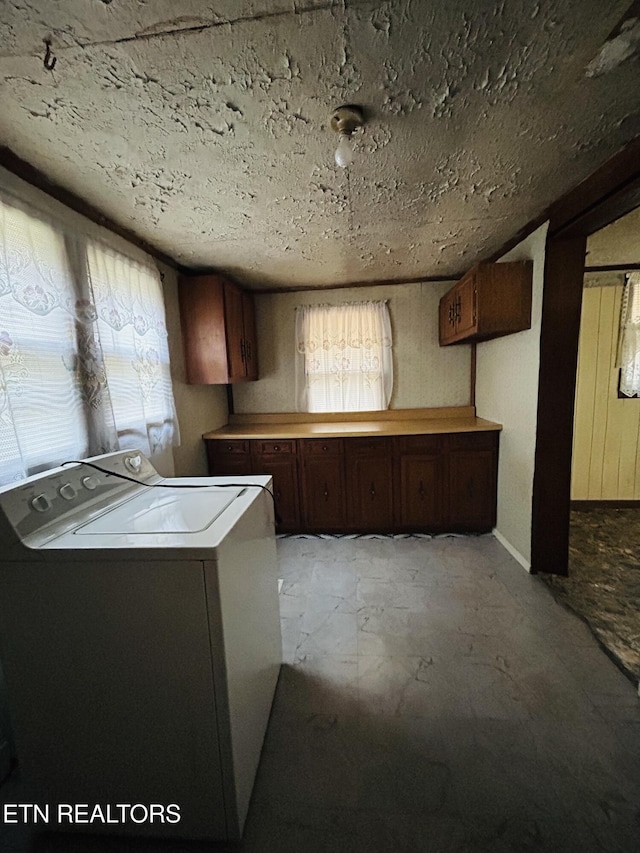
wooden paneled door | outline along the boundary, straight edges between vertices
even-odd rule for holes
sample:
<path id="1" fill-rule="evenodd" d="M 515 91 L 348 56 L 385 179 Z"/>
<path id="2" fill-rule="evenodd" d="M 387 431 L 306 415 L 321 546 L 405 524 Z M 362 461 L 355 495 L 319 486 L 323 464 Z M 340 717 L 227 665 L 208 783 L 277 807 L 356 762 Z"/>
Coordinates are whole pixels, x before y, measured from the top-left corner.
<path id="1" fill-rule="evenodd" d="M 355 531 L 371 531 L 388 532 L 393 530 L 393 463 L 390 442 L 382 438 L 370 439 L 359 439 L 355 438 L 346 442 L 346 477 L 349 502 L 347 509 L 347 522 L 349 527 Z"/>
<path id="2" fill-rule="evenodd" d="M 276 527 L 278 532 L 294 532 L 300 530 L 300 516 L 298 496 L 298 474 L 296 448 L 296 442 L 290 440 L 274 441 L 267 440 L 253 442 L 251 451 L 252 459 L 251 467 L 254 474 L 267 474 L 272 476 L 275 508 L 277 513 Z"/>
<path id="3" fill-rule="evenodd" d="M 441 449 L 441 436 L 412 436 L 396 439 L 396 457 L 398 461 L 396 476 L 397 489 L 396 510 L 396 527 L 410 532 L 442 530 L 445 518 L 444 503 L 444 469 L 445 462 Z"/>
<path id="4" fill-rule="evenodd" d="M 345 525 L 345 495 L 344 450 L 343 439 L 303 439 L 298 442 L 301 456 L 301 494 L 303 507 L 302 516 L 305 530 L 319 532 L 335 532 L 343 530 Z"/>
<path id="5" fill-rule="evenodd" d="M 497 476 L 497 443 L 492 447 L 492 442 L 497 441 L 497 437 L 490 433 L 449 436 L 450 447 L 448 455 L 449 518 L 448 529 L 480 532 L 490 530 L 495 526 L 495 502 L 486 499 L 490 495 L 495 495 Z"/>

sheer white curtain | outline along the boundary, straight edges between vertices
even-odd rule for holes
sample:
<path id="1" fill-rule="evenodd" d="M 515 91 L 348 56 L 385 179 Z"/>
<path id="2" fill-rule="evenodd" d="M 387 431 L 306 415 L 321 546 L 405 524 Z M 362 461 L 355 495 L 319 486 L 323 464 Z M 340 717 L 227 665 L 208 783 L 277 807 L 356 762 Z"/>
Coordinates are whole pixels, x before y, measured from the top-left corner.
<path id="1" fill-rule="evenodd" d="M 0 483 L 9 482 L 75 457 L 89 454 L 89 439 L 82 389 L 76 378 L 78 366 L 73 278 L 66 251 L 64 237 L 49 224 L 29 215 L 23 209 L 0 202 Z"/>
<path id="2" fill-rule="evenodd" d="M 90 241 L 87 245 L 88 276 L 96 314 L 93 329 L 98 351 L 101 355 L 111 407 L 111 414 L 120 449 L 136 448 L 154 454 L 177 442 L 178 432 L 171 380 L 164 306 L 160 277 L 155 267 L 142 265 L 103 245 Z"/>
<path id="3" fill-rule="evenodd" d="M 296 393 L 298 410 L 313 412 L 337 412 L 382 410 L 388 408 L 393 384 L 392 339 L 390 318 L 386 301 L 369 301 L 335 305 L 299 306 L 296 310 Z"/>
<path id="4" fill-rule="evenodd" d="M 178 430 L 170 380 L 164 308 L 159 272 L 152 264 L 131 258 L 89 237 L 64 228 L 61 223 L 13 197 L 0 195 L 0 484 L 11 482 L 70 459 L 131 447 L 153 454 L 179 441 Z"/>
<path id="5" fill-rule="evenodd" d="M 628 275 L 623 292 L 618 353 L 618 363 L 621 369 L 620 380 L 620 392 L 626 396 L 632 397 L 640 394 L 640 273 L 635 272 Z"/>

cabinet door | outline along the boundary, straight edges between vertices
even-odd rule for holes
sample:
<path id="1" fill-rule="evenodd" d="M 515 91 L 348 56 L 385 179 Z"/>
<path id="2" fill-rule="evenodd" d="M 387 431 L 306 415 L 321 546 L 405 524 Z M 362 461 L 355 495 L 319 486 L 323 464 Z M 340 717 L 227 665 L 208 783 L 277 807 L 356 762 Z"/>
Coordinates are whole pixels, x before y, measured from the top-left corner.
<path id="1" fill-rule="evenodd" d="M 182 335 L 184 344 L 187 379 L 190 384 L 219 384 L 228 382 L 228 371 L 225 326 L 223 280 L 216 276 L 183 276 L 179 283 L 179 295 Z"/>
<path id="2" fill-rule="evenodd" d="M 328 532 L 339 531 L 345 528 L 345 484 L 343 446 L 343 439 L 303 439 L 298 442 L 302 458 L 301 485 L 303 508 L 304 529 L 320 532 Z"/>
<path id="3" fill-rule="evenodd" d="M 224 302 L 228 369 L 229 383 L 246 377 L 246 372 L 243 321 L 243 296 L 242 291 L 229 281 L 224 282 Z"/>
<path id="4" fill-rule="evenodd" d="M 252 473 L 259 474 L 267 474 L 273 476 L 273 491 L 275 502 L 275 507 L 279 520 L 276 524 L 277 532 L 295 532 L 300 530 L 300 518 L 298 492 L 297 460 L 295 455 L 284 452 L 279 456 L 277 452 L 261 454 L 254 448 L 252 452 Z"/>
<path id="5" fill-rule="evenodd" d="M 346 479 L 347 501 L 347 518 L 349 527 L 358 532 L 387 532 L 393 530 L 393 486 L 392 441 L 388 439 L 351 439 L 346 441 L 347 455 L 347 474 Z"/>
<path id="6" fill-rule="evenodd" d="M 246 377 L 249 381 L 258 379 L 257 340 L 256 334 L 254 304 L 252 295 L 243 290 L 242 297 L 243 331 Z"/>
<path id="7" fill-rule="evenodd" d="M 461 281 L 455 289 L 456 307 L 456 336 L 463 335 L 465 336 L 474 333 L 476 326 L 476 277 L 475 272 L 470 272 Z"/>
<path id="8" fill-rule="evenodd" d="M 454 288 L 441 298 L 439 305 L 439 337 L 441 346 L 455 336 L 455 290 Z"/>
<path id="9" fill-rule="evenodd" d="M 474 443 L 474 436 L 470 434 L 464 437 L 449 438 L 452 443 L 448 456 L 449 514 L 449 526 L 451 530 L 482 532 L 490 531 L 495 524 L 497 479 L 497 434 L 481 433 Z"/>
<path id="10" fill-rule="evenodd" d="M 439 530 L 443 528 L 444 515 L 443 510 L 443 457 L 439 454 L 430 455 L 424 454 L 417 455 L 402 454 L 399 459 L 399 500 L 398 525 L 409 532 Z"/>

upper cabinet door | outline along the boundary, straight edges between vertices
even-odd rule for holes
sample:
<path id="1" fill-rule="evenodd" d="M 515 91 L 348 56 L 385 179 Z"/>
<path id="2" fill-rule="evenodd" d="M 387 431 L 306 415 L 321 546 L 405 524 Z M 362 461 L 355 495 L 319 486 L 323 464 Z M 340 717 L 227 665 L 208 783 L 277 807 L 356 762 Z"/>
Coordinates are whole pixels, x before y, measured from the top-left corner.
<path id="1" fill-rule="evenodd" d="M 257 338 L 256 334 L 254 302 L 251 294 L 243 290 L 242 295 L 243 329 L 245 360 L 246 377 L 249 381 L 258 379 Z"/>
<path id="2" fill-rule="evenodd" d="M 218 276 L 184 276 L 179 281 L 179 299 L 187 381 L 191 384 L 219 384 L 228 382 L 227 350 L 225 328 L 223 282 Z"/>
<path id="3" fill-rule="evenodd" d="M 467 336 L 477 332 L 476 315 L 476 301 L 477 297 L 476 286 L 476 275 L 474 271 L 470 271 L 460 282 L 455 288 L 456 296 L 455 312 L 456 322 L 455 331 L 457 336 L 462 335 Z"/>
<path id="4" fill-rule="evenodd" d="M 257 378 L 257 350 L 252 297 L 232 282 L 219 275 L 182 276 L 179 285 L 179 293 L 182 333 L 185 352 L 187 379 L 190 384 L 225 384 Z"/>
<path id="5" fill-rule="evenodd" d="M 225 317 L 229 382 L 245 379 L 247 375 L 245 346 L 243 324 L 243 292 L 231 282 L 225 281 L 224 286 L 224 295 Z"/>

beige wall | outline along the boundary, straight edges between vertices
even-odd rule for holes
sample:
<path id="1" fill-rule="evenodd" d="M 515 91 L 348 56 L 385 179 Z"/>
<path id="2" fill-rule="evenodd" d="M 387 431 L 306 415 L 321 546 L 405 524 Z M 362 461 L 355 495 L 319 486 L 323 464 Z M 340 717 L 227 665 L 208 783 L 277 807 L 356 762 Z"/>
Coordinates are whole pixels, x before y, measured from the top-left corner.
<path id="1" fill-rule="evenodd" d="M 547 224 L 546 223 L 500 260 L 506 261 L 530 259 L 534 262 L 533 276 L 532 327 L 528 330 L 479 344 L 477 350 L 476 408 L 478 416 L 497 421 L 503 425 L 500 441 L 496 535 L 526 568 L 530 569 L 532 502 L 537 416 L 538 381 L 542 298 Z"/>
<path id="2" fill-rule="evenodd" d="M 615 363 L 623 282 L 621 276 L 599 276 L 598 286 L 584 287 L 579 344 L 573 450 L 571 496 L 573 500 L 640 500 L 640 399 L 618 399 L 617 392 L 619 370 Z M 588 282 L 593 283 L 593 278 L 587 277 Z"/>
<path id="3" fill-rule="evenodd" d="M 470 349 L 468 345 L 440 348 L 438 344 L 438 305 L 440 297 L 452 286 L 450 282 L 371 286 L 357 288 L 256 295 L 256 314 L 260 378 L 257 382 L 234 386 L 234 406 L 237 413 L 276 412 L 295 412 L 294 336 L 295 307 L 302 304 L 339 303 L 353 301 L 389 299 L 393 339 L 394 387 L 390 408 L 396 409 L 464 405 L 468 405 L 470 396 Z"/>
<path id="4" fill-rule="evenodd" d="M 181 445 L 173 448 L 173 457 L 176 476 L 203 476 L 208 474 L 205 450 L 202 434 L 225 424 L 228 419 L 228 410 L 224 386 L 187 385 L 178 300 L 177 273 L 171 268 L 161 265 L 165 298 L 166 316 L 174 396 L 180 429 Z"/>

